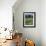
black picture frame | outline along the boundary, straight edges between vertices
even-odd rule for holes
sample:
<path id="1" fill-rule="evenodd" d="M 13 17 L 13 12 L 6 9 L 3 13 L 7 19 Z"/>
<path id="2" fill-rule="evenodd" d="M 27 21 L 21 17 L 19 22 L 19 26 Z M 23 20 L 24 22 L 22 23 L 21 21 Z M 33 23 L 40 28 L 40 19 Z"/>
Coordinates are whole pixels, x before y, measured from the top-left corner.
<path id="1" fill-rule="evenodd" d="M 23 27 L 29 27 L 33 28 L 36 27 L 36 12 L 23 12 Z"/>

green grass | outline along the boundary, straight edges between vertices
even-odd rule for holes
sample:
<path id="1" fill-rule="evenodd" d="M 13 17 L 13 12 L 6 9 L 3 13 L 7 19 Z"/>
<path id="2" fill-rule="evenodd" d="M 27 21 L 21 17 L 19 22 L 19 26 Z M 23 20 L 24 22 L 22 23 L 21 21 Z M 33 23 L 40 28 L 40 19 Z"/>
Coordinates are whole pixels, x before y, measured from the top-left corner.
<path id="1" fill-rule="evenodd" d="M 25 24 L 28 25 L 33 25 L 33 18 L 26 18 L 25 20 Z"/>

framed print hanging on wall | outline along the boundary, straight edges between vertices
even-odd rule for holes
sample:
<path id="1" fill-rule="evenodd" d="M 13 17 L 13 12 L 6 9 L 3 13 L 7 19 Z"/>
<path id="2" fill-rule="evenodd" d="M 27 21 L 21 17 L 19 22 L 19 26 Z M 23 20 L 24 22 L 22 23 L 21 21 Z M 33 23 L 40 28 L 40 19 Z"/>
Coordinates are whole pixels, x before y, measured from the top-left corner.
<path id="1" fill-rule="evenodd" d="M 23 15 L 23 27 L 33 27 L 31 28 L 36 27 L 36 12 L 24 12 Z"/>

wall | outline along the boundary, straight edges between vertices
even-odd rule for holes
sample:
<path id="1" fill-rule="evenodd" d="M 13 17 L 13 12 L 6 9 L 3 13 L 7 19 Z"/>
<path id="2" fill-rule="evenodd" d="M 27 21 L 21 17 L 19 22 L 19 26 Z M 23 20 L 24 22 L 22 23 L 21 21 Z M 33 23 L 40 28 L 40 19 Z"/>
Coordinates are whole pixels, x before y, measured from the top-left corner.
<path id="1" fill-rule="evenodd" d="M 13 14 L 12 14 L 12 6 L 14 5 L 15 2 L 16 2 L 16 0 L 0 0 L 0 32 L 1 34 L 0 34 L 0 38 L 5 38 L 5 36 L 10 35 L 10 32 L 7 30 L 7 32 L 3 31 L 4 29 L 1 28 L 2 26 L 3 28 L 5 27 L 8 28 L 10 30 L 12 29 L 12 27 L 13 26 L 12 23 L 14 22 L 12 21 L 12 16 Z M 3 31 L 3 32 L 2 31 Z M 2 32 L 2 33 L 1 32 Z M 9 37 L 8 38 L 9 38 Z"/>
<path id="2" fill-rule="evenodd" d="M 33 40 L 35 42 L 36 46 L 41 46 L 41 0 L 24 0 L 17 6 L 19 7 L 15 7 L 13 8 L 15 23 L 14 21 L 15 26 L 15 30 L 18 30 L 18 32 L 22 32 L 23 34 L 23 36 L 26 40 L 26 38 L 29 39 Z M 23 12 L 36 12 L 36 28 L 24 28 L 23 25 Z M 15 4 L 14 6 L 16 6 Z"/>
<path id="3" fill-rule="evenodd" d="M 12 29 L 12 8 L 13 4 L 17 1 L 15 0 L 0 0 L 0 27 L 6 27 L 10 29 Z"/>
<path id="4" fill-rule="evenodd" d="M 42 0 L 41 3 L 41 34 L 42 46 L 46 46 L 46 0 Z"/>

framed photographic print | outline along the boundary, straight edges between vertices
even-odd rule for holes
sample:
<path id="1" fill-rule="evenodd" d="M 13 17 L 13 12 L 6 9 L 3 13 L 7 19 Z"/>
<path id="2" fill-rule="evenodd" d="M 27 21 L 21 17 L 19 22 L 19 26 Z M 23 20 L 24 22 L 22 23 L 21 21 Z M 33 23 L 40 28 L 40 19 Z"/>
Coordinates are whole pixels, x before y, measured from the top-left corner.
<path id="1" fill-rule="evenodd" d="M 36 12 L 24 12 L 23 15 L 23 27 L 36 27 Z"/>

